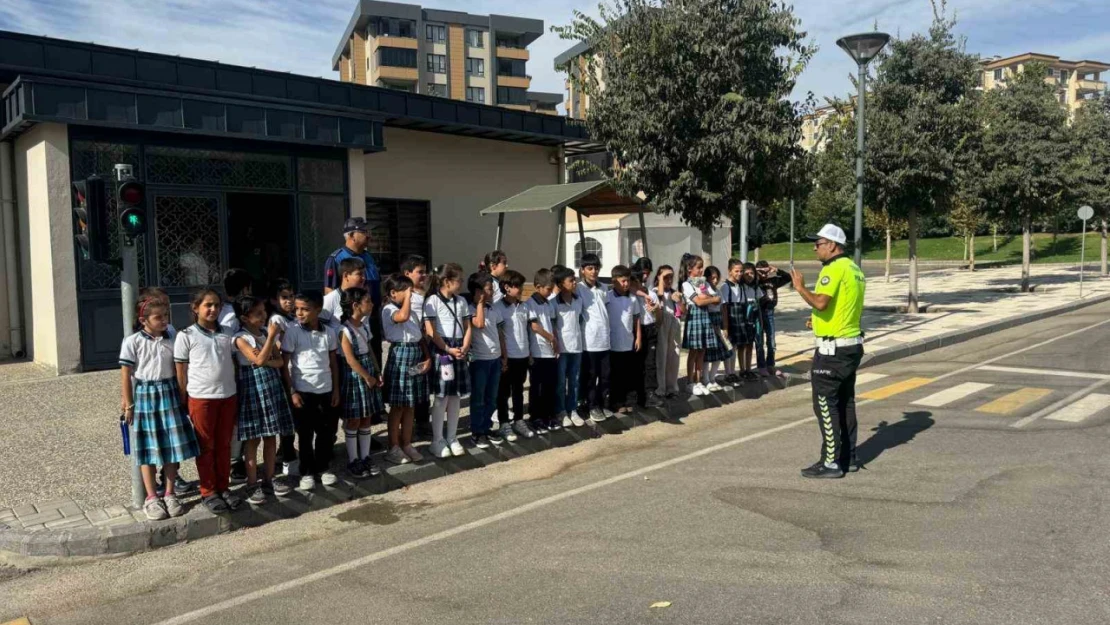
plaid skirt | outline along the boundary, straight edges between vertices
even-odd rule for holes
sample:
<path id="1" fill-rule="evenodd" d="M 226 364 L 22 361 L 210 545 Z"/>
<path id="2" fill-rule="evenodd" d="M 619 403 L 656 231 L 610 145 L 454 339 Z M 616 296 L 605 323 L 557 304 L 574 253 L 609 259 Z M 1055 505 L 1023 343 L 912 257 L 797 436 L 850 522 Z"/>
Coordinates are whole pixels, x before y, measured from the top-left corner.
<path id="1" fill-rule="evenodd" d="M 162 465 L 181 462 L 199 455 L 199 447 L 193 425 L 183 408 L 176 378 L 153 381 L 136 380 L 134 390 L 134 449 L 140 465 Z"/>
<path id="2" fill-rule="evenodd" d="M 451 396 L 468 397 L 470 393 L 469 361 L 465 358 L 461 360 L 452 360 L 448 365 L 442 365 L 438 356 L 445 354 L 437 349 L 432 374 L 432 385 L 435 395 L 439 397 L 447 397 Z M 454 380 L 447 382 L 442 380 L 441 369 L 445 366 L 451 366 L 454 370 Z M 448 347 L 461 348 L 464 340 L 457 338 L 443 338 L 444 342 Z"/>
<path id="3" fill-rule="evenodd" d="M 704 359 L 705 362 L 722 362 L 727 360 L 733 355 L 733 351 L 726 348 L 725 344 L 718 338 L 717 332 L 723 331 L 723 319 L 721 311 L 709 312 L 709 317 L 713 328 L 714 334 L 713 346 L 707 349 Z"/>
<path id="4" fill-rule="evenodd" d="M 412 375 L 408 373 L 409 368 L 423 361 L 424 354 L 420 341 L 410 343 L 391 343 L 384 373 L 384 400 L 392 407 L 414 407 L 419 404 L 428 403 L 428 375 Z"/>
<path id="5" fill-rule="evenodd" d="M 706 350 L 713 349 L 718 342 L 715 328 L 712 323 L 707 309 L 699 306 L 690 306 L 687 313 L 683 333 L 682 348 L 689 350 Z"/>
<path id="6" fill-rule="evenodd" d="M 744 304 L 735 304 L 729 306 L 729 339 L 736 345 L 742 345 L 753 344 L 756 339 L 756 324 L 750 312 L 750 305 Z"/>
<path id="7" fill-rule="evenodd" d="M 382 414 L 385 410 L 381 389 L 377 387 L 372 388 L 352 368 L 344 366 L 345 371 L 342 383 L 342 393 L 344 400 L 344 418 L 349 420 L 367 418 Z M 378 375 L 371 356 L 368 352 L 359 357 L 359 363 L 369 372 L 372 377 Z"/>
<path id="8" fill-rule="evenodd" d="M 237 438 L 241 441 L 278 436 L 287 436 L 294 434 L 294 424 L 289 400 L 282 382 L 280 370 L 264 366 L 247 365 L 239 367 L 238 380 L 239 405 Z"/>

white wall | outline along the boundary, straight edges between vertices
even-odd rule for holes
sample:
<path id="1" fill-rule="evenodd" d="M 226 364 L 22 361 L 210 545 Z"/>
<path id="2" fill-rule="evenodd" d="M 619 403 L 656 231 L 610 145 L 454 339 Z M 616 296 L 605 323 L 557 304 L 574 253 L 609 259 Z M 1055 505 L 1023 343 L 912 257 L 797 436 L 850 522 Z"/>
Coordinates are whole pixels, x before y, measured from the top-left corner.
<path id="1" fill-rule="evenodd" d="M 621 249 L 622 242 L 620 238 L 620 231 L 614 222 L 613 227 L 585 230 L 585 236 L 596 240 L 602 245 L 600 276 L 606 278 L 610 277 L 612 268 L 619 264 L 626 264 Z M 579 243 L 580 238 L 575 222 L 569 222 L 566 236 L 564 260 L 562 264 L 573 269 L 578 269 L 574 266 L 575 254 L 575 245 Z"/>
<path id="2" fill-rule="evenodd" d="M 431 203 L 432 259 L 434 263 L 457 262 L 469 271 L 477 267 L 479 260 L 494 247 L 497 222 L 496 216 L 479 217 L 479 211 L 534 186 L 558 183 L 558 167 L 551 163 L 554 148 L 401 129 L 386 127 L 385 132 L 386 151 L 365 156 L 365 197 L 427 200 Z M 556 244 L 557 218 L 553 213 L 506 215 L 502 248 L 509 257 L 511 266 L 530 279 L 535 270 L 553 264 Z"/>
<path id="3" fill-rule="evenodd" d="M 64 124 L 39 124 L 17 139 L 15 153 L 18 221 L 20 225 L 21 266 L 28 351 L 35 361 L 53 369 L 60 374 L 80 371 L 80 343 L 77 308 L 76 270 L 74 257 L 70 178 L 67 129 Z"/>

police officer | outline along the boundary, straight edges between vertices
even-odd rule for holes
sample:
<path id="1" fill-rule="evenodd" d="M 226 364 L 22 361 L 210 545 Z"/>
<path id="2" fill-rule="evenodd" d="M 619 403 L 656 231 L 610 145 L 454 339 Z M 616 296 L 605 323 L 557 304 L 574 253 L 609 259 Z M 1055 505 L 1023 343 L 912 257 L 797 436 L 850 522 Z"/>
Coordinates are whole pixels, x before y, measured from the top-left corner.
<path id="1" fill-rule="evenodd" d="M 842 228 L 827 223 L 818 234 L 809 237 L 814 243 L 814 249 L 823 266 L 815 288 L 812 292 L 806 288 L 803 275 L 794 268 L 791 273 L 794 288 L 813 310 L 811 320 L 817 343 L 811 373 L 813 404 L 822 436 L 821 456 L 817 462 L 801 471 L 803 478 L 842 478 L 846 472 L 859 470 L 855 450 L 857 424 L 855 398 L 856 373 L 863 356 L 863 336 L 860 324 L 864 301 L 865 279 L 863 272 L 845 253 L 846 236 Z"/>

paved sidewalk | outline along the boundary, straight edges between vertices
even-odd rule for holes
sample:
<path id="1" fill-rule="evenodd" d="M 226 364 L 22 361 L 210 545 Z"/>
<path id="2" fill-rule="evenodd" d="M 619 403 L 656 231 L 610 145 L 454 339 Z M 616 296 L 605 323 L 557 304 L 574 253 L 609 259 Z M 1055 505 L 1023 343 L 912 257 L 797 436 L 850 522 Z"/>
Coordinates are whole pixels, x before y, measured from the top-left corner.
<path id="1" fill-rule="evenodd" d="M 392 466 L 381 479 L 358 483 L 344 481 L 336 488 L 284 500 L 277 511 L 269 506 L 239 514 L 231 521 L 208 514 L 199 506 L 180 519 L 154 523 L 121 505 L 129 500 L 129 467 L 121 451 L 117 421 L 119 398 L 117 370 L 51 379 L 31 363 L 0 363 L 0 433 L 0 550 L 26 554 L 79 555 L 133 551 L 268 522 L 456 472 L 537 452 L 659 419 L 679 418 L 699 410 L 755 397 L 785 386 L 804 383 L 812 348 L 811 333 L 804 327 L 808 312 L 800 298 L 788 288 L 781 290 L 777 321 L 780 362 L 788 377 L 784 380 L 761 380 L 711 398 L 676 401 L 664 412 L 637 413 L 599 427 L 583 428 L 445 462 L 427 460 L 417 465 Z M 891 359 L 924 351 L 1008 325 L 1014 325 L 1071 307 L 1110 298 L 1110 279 L 1091 278 L 1085 285 L 1085 299 L 1078 298 L 1078 274 L 1070 267 L 1034 267 L 1034 293 L 1019 294 L 1020 267 L 1005 267 L 974 272 L 950 269 L 920 276 L 921 302 L 929 307 L 927 314 L 907 315 L 893 311 L 905 303 L 906 278 L 869 280 L 864 320 L 869 357 Z M 186 478 L 196 477 L 192 462 L 182 465 Z M 4 537 L 4 525 L 15 531 Z M 812 285 L 815 273 L 806 277 Z"/>

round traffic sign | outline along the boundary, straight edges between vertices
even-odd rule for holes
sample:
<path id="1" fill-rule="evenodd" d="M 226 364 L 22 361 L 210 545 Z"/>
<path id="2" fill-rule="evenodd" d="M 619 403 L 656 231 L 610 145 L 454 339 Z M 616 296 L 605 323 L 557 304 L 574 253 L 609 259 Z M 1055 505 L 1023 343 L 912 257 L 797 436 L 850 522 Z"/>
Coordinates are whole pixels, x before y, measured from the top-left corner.
<path id="1" fill-rule="evenodd" d="M 1086 221 L 1092 218 L 1094 213 L 1092 206 L 1085 205 L 1080 207 L 1078 211 L 1078 216 L 1081 220 Z"/>

